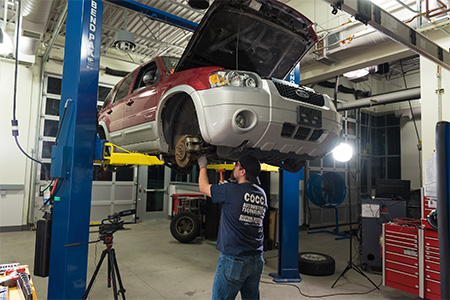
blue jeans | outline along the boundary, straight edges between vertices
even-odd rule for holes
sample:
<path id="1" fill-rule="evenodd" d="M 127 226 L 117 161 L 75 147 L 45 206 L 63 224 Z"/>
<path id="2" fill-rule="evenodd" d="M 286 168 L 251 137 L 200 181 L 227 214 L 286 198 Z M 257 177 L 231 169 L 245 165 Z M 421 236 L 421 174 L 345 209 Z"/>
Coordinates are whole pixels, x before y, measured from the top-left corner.
<path id="1" fill-rule="evenodd" d="M 235 299 L 239 291 L 241 292 L 242 299 L 260 299 L 259 290 L 259 285 L 264 266 L 263 254 L 255 256 L 239 257 L 227 255 L 221 253 L 218 260 L 212 291 L 212 300 Z"/>

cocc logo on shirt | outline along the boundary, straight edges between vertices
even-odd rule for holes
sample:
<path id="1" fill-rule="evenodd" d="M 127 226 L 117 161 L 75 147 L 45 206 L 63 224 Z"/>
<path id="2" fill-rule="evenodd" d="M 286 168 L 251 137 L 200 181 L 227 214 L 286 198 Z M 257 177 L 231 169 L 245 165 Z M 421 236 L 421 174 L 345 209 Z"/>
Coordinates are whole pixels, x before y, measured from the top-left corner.
<path id="1" fill-rule="evenodd" d="M 247 193 L 245 193 L 244 198 L 245 201 L 247 202 L 259 204 L 264 205 L 265 201 L 264 197 L 258 195 Z"/>

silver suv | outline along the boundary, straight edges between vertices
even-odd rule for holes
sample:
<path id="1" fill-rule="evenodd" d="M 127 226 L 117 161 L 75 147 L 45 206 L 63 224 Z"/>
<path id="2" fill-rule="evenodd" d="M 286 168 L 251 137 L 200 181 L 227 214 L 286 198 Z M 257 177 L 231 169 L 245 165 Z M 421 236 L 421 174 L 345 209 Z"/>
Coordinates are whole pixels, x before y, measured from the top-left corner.
<path id="1" fill-rule="evenodd" d="M 309 88 L 300 86 L 281 80 L 286 77 L 317 40 L 311 21 L 298 12 L 280 2 L 269 0 L 215 0 L 203 18 L 181 58 L 158 57 L 139 67 L 118 83 L 105 100 L 105 104 L 99 115 L 99 135 L 129 150 L 152 154 L 161 154 L 166 162 L 181 169 L 191 166 L 199 154 L 205 154 L 215 160 L 237 160 L 245 154 L 252 154 L 264 162 L 291 171 L 299 171 L 306 160 L 324 156 L 339 143 L 342 128 L 341 117 L 330 98 Z"/>

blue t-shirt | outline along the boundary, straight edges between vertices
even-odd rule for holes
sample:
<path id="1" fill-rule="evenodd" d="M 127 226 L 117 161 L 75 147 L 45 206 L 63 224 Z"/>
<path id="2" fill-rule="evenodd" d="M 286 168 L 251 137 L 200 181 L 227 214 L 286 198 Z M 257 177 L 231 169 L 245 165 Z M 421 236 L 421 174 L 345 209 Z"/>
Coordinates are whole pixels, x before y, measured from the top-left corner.
<path id="1" fill-rule="evenodd" d="M 211 192 L 212 201 L 216 203 L 222 203 L 222 209 L 216 248 L 224 254 L 236 256 L 251 256 L 261 254 L 263 250 L 263 242 L 264 238 L 263 225 L 263 220 L 267 207 L 267 198 L 263 189 L 256 185 L 249 183 L 227 183 L 220 185 L 211 185 Z"/>

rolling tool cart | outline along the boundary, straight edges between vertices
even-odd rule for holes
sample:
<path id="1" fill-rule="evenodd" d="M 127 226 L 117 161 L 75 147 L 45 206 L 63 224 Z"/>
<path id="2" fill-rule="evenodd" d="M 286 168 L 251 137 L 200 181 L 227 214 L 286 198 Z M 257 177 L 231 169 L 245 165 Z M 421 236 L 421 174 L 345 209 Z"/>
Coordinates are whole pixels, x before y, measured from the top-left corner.
<path id="1" fill-rule="evenodd" d="M 181 242 L 186 243 L 190 242 L 196 238 L 201 234 L 203 226 L 205 222 L 205 208 L 206 196 L 202 194 L 173 194 L 172 196 L 173 200 L 172 219 L 170 226 L 170 231 L 174 238 Z"/>

